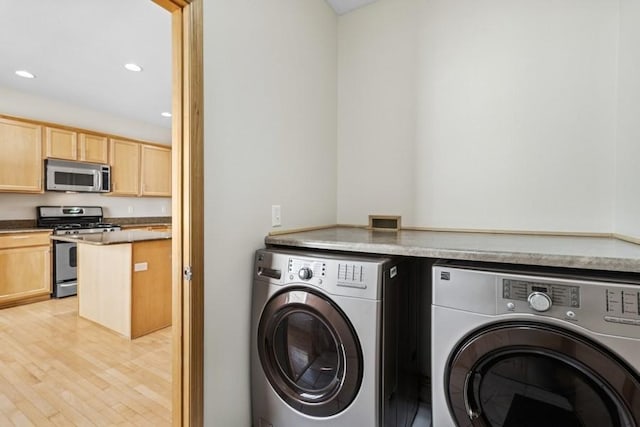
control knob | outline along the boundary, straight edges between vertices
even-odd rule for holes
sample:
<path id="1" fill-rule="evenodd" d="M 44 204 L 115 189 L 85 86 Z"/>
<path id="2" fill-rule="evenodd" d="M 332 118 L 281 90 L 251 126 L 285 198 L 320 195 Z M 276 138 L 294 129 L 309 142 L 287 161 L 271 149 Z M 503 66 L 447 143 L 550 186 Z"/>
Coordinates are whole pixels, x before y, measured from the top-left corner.
<path id="1" fill-rule="evenodd" d="M 303 280 L 308 280 L 312 278 L 313 274 L 312 270 L 311 269 L 307 267 L 304 267 L 300 269 L 298 273 L 298 277 Z"/>
<path id="2" fill-rule="evenodd" d="M 540 292 L 532 292 L 528 297 L 527 301 L 528 301 L 530 307 L 536 311 L 540 312 L 544 312 L 550 309 L 552 304 L 552 300 L 547 294 Z"/>

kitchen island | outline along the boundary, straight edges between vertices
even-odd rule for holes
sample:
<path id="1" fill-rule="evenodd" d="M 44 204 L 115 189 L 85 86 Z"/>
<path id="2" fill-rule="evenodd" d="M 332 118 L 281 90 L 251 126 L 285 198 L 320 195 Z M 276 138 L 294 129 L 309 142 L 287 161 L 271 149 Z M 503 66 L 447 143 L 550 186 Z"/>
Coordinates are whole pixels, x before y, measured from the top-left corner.
<path id="1" fill-rule="evenodd" d="M 171 325 L 171 233 L 136 230 L 79 235 L 52 236 L 51 239 L 77 243 L 78 291 L 78 316 L 88 319 L 131 339 L 144 335 Z"/>

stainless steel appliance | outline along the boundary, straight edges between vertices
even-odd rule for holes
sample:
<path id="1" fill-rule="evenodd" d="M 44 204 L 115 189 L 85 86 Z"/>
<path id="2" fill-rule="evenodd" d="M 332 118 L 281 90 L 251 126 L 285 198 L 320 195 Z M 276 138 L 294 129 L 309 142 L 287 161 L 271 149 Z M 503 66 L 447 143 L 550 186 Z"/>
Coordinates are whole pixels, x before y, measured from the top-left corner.
<path id="1" fill-rule="evenodd" d="M 432 371 L 433 425 L 437 427 L 470 426 L 493 427 L 568 426 L 597 427 L 640 427 L 640 285 L 639 275 L 631 275 L 529 267 L 514 268 L 508 266 L 449 261 L 435 264 L 433 271 L 432 335 Z"/>
<path id="2" fill-rule="evenodd" d="M 63 206 L 38 206 L 37 211 L 37 227 L 52 228 L 54 235 L 64 235 L 98 233 L 116 231 L 122 229 L 117 225 L 103 222 L 103 211 L 101 207 Z M 58 298 L 77 294 L 77 243 L 54 241 L 53 248 L 53 290 L 52 295 Z"/>
<path id="3" fill-rule="evenodd" d="M 46 190 L 57 191 L 88 192 L 110 192 L 111 169 L 109 165 L 69 161 L 53 159 L 47 159 L 45 168 L 46 170 Z"/>
<path id="4" fill-rule="evenodd" d="M 254 427 L 281 426 L 309 427 L 314 426 L 394 426 L 403 427 L 410 426 L 417 410 L 418 381 L 415 375 L 417 368 L 417 320 L 408 314 L 416 311 L 415 298 L 411 298 L 409 290 L 416 283 L 410 280 L 411 264 L 399 259 L 264 249 L 256 252 L 254 273 L 251 344 L 251 363 L 253 422 Z"/>

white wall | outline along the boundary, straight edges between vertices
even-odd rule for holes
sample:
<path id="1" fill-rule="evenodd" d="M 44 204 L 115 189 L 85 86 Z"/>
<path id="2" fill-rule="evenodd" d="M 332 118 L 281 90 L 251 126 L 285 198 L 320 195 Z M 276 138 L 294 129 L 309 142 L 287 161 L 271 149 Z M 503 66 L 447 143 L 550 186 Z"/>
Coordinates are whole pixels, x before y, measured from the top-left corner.
<path id="1" fill-rule="evenodd" d="M 338 27 L 338 205 L 337 216 L 341 224 L 367 224 L 369 214 L 385 214 L 402 215 L 404 224 L 414 224 L 414 207 L 415 190 L 413 161 L 415 153 L 416 129 L 416 105 L 419 16 L 416 12 L 421 0 L 395 0 L 376 3 L 340 17 Z"/>
<path id="2" fill-rule="evenodd" d="M 471 0 L 382 0 L 339 18 L 339 153 L 366 160 L 343 167 L 345 159 L 340 158 L 339 187 L 350 189 L 352 197 L 342 193 L 338 200 L 338 223 L 366 223 L 368 213 L 403 213 L 403 225 L 461 228 L 612 232 L 615 134 L 618 4 L 607 0 L 528 1 L 494 0 L 479 2 Z M 382 147 L 399 151 L 383 155 L 359 154 Z M 353 87 L 354 77 L 364 69 L 368 74 Z M 414 162 L 389 161 L 410 156 Z M 401 19 L 386 19 L 390 13 Z M 342 60 L 354 57 L 359 61 Z"/>
<path id="3" fill-rule="evenodd" d="M 72 105 L 54 100 L 0 87 L 0 114 L 26 118 L 102 132 L 158 143 L 171 145 L 171 129 L 156 126 Z M 0 220 L 11 219 L 36 219 L 35 207 L 39 205 L 90 205 L 103 206 L 106 217 L 124 217 L 169 216 L 171 211 L 171 198 L 138 198 L 110 197 L 94 194 L 71 194 L 51 192 L 35 195 L 7 193 L 0 193 Z"/>
<path id="4" fill-rule="evenodd" d="M 3 114 L 48 122 L 102 132 L 135 139 L 167 145 L 171 145 L 171 132 L 170 125 L 166 128 L 102 112 L 81 107 L 47 98 L 16 91 L 5 87 L 0 87 L 0 114 Z"/>
<path id="5" fill-rule="evenodd" d="M 620 53 L 619 84 L 618 88 L 619 100 L 618 138 L 616 172 L 616 205 L 615 232 L 640 239 L 640 199 L 638 190 L 640 186 L 640 168 L 638 164 L 640 157 L 640 25 L 640 3 L 636 0 L 620 0 Z"/>
<path id="6" fill-rule="evenodd" d="M 278 203 L 282 208 L 282 229 L 336 223 L 336 98 L 337 86 L 336 17 L 324 0 L 273 0 L 268 2 L 211 0 L 204 2 L 205 192 L 205 362 L 205 425 L 228 426 L 250 426 L 249 335 L 253 256 L 255 250 L 264 246 L 263 238 L 271 229 L 271 206 Z"/>
<path id="7" fill-rule="evenodd" d="M 120 217 L 162 217 L 171 216 L 171 198 L 138 198 L 105 196 L 98 194 L 83 193 L 71 194 L 56 192 L 46 192 L 42 194 L 20 194 L 0 193 L 0 220 L 21 219 L 36 219 L 36 206 L 45 205 L 55 206 L 64 205 L 99 206 L 103 207 L 104 216 L 109 218 Z"/>

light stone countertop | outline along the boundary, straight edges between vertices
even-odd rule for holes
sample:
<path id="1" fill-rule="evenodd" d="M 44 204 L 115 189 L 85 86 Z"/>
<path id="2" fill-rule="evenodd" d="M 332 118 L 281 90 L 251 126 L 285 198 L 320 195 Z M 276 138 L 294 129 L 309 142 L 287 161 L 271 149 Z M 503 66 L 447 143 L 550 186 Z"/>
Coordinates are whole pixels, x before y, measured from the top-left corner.
<path id="1" fill-rule="evenodd" d="M 591 269 L 630 272 L 640 272 L 640 246 L 614 238 L 484 233 L 403 230 L 398 232 L 376 231 L 353 227 L 331 227 L 331 228 L 269 236 L 264 239 L 267 245 L 366 253 L 504 263 Z"/>
<path id="2" fill-rule="evenodd" d="M 106 245 L 132 243 L 144 241 L 171 239 L 171 233 L 163 232 L 140 230 L 124 230 L 120 231 L 98 233 L 73 235 L 54 235 L 50 237 L 53 240 L 78 243 L 85 243 L 95 245 Z"/>

